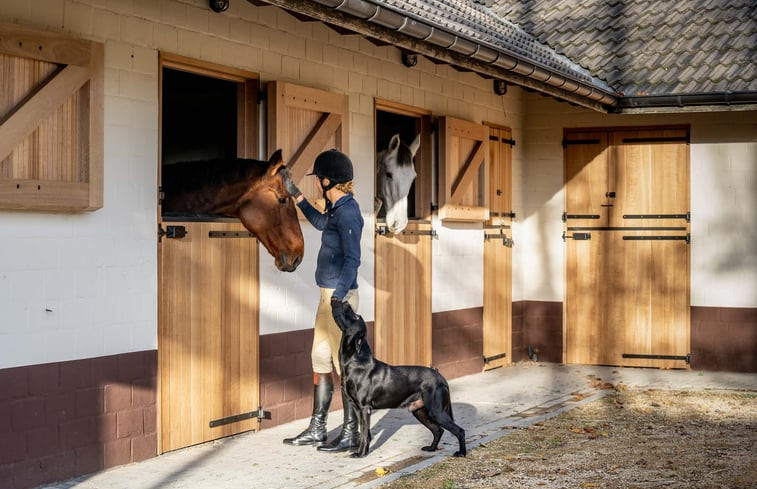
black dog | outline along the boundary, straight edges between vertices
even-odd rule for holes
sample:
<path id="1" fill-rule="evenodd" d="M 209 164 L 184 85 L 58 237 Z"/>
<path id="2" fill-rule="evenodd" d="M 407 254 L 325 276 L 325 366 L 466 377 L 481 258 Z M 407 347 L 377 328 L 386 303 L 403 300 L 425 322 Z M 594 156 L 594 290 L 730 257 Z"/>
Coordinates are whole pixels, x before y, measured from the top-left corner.
<path id="1" fill-rule="evenodd" d="M 464 429 L 454 423 L 448 383 L 436 369 L 420 366 L 391 366 L 374 358 L 366 337 L 367 331 L 364 320 L 353 311 L 349 305 L 340 301 L 332 301 L 332 312 L 336 322 L 342 331 L 340 354 L 343 387 L 353 405 L 345 408 L 356 409 L 360 435 L 360 442 L 356 452 L 352 453 L 351 457 L 363 457 L 368 454 L 370 439 L 370 416 L 373 409 L 408 408 L 419 421 L 433 433 L 432 445 L 422 447 L 423 451 L 435 451 L 445 428 L 458 438 L 459 450 L 453 454 L 457 457 L 463 457 L 467 454 Z"/>

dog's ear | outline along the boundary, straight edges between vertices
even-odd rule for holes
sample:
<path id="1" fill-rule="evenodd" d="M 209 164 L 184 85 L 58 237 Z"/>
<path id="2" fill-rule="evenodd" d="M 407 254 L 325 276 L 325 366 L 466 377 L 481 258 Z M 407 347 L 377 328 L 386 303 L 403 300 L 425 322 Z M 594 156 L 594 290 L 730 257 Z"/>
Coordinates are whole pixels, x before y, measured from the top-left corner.
<path id="1" fill-rule="evenodd" d="M 354 311 L 348 303 L 345 304 L 344 314 L 345 318 L 349 319 L 353 321 L 357 320 L 358 318 L 357 314 Z"/>

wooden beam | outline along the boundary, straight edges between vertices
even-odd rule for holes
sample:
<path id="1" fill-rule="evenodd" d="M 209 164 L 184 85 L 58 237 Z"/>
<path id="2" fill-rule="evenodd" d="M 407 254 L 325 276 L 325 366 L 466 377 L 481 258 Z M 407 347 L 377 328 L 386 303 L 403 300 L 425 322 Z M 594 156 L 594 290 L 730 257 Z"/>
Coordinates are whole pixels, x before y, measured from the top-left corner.
<path id="1" fill-rule="evenodd" d="M 467 189 L 477 175 L 478 170 L 481 164 L 484 160 L 485 152 L 485 148 L 482 141 L 476 141 L 476 145 L 461 169 L 452 186 L 449 203 L 454 204 L 459 204 L 464 190 Z"/>
<path id="2" fill-rule="evenodd" d="M 332 113 L 323 114 L 323 115 L 314 128 L 292 157 L 289 162 L 286 163 L 291 172 L 293 181 L 298 182 L 306 175 L 306 164 L 315 160 L 322 150 L 327 141 L 331 138 L 342 123 L 342 116 Z"/>
<path id="3" fill-rule="evenodd" d="M 0 161 L 6 158 L 39 124 L 43 120 L 63 104 L 68 97 L 78 90 L 89 80 L 90 74 L 89 68 L 84 68 L 70 64 L 53 77 L 22 105 L 18 107 L 2 120 L 0 120 Z"/>

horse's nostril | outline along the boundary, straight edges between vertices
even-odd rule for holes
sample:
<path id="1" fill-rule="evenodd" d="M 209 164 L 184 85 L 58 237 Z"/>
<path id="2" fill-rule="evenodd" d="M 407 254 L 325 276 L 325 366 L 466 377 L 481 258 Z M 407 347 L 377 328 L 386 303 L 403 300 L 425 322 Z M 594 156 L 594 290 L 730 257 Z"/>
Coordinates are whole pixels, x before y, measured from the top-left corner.
<path id="1" fill-rule="evenodd" d="M 297 268 L 301 262 L 302 261 L 302 257 L 301 256 L 297 256 L 294 261 L 293 264 L 293 268 Z"/>

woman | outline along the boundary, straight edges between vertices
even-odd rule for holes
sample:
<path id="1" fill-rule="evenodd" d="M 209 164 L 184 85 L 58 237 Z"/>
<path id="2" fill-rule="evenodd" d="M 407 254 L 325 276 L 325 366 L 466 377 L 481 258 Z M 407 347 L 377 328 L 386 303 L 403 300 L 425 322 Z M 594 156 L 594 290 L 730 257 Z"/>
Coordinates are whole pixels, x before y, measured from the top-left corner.
<path id="1" fill-rule="evenodd" d="M 282 175 L 288 191 L 311 224 L 322 232 L 321 245 L 318 256 L 315 277 L 320 290 L 320 300 L 316 316 L 311 356 L 314 375 L 314 396 L 313 411 L 308 428 L 295 437 L 284 439 L 284 443 L 294 445 L 315 445 L 322 451 L 341 452 L 358 445 L 357 417 L 343 390 L 344 421 L 341 433 L 332 442 L 325 444 L 327 436 L 326 421 L 333 393 L 332 366 L 340 374 L 339 353 L 341 333 L 332 316 L 331 303 L 348 302 L 355 311 L 358 305 L 357 284 L 357 273 L 361 257 L 360 244 L 363 222 L 359 207 L 353 196 L 353 166 L 349 158 L 342 152 L 332 149 L 321 153 L 315 160 L 312 174 L 317 177 L 326 201 L 326 211 L 322 213 L 313 207 L 294 184 L 288 172 Z"/>

